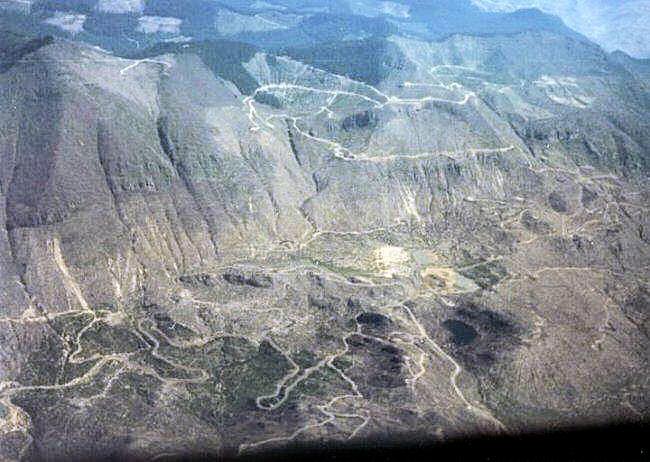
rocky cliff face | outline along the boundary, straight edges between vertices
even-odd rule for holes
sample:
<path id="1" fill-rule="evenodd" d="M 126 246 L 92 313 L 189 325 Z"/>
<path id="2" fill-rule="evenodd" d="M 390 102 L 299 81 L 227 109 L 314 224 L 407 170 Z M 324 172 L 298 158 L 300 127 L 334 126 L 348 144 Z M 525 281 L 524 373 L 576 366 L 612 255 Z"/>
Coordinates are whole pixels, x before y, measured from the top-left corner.
<path id="1" fill-rule="evenodd" d="M 359 48 L 346 43 L 324 48 L 293 48 L 277 55 L 261 52 L 241 53 L 236 78 L 215 68 L 221 48 L 175 48 L 129 61 L 82 45 L 60 41 L 38 43 L 4 59 L 0 78 L 0 326 L 1 422 L 4 458 L 48 460 L 106 455 L 143 457 L 197 451 L 245 453 L 320 438 L 333 442 L 399 432 L 439 439 L 462 435 L 529 430 L 556 426 L 648 418 L 648 221 L 649 97 L 641 72 L 582 41 L 545 32 L 489 37 L 453 36 L 435 43 L 395 36 Z"/>

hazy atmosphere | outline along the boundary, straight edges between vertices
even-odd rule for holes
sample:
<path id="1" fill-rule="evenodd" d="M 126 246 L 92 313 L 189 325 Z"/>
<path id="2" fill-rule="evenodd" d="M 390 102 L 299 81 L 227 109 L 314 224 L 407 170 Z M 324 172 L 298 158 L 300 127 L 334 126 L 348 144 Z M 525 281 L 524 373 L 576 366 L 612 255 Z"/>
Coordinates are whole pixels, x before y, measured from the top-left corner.
<path id="1" fill-rule="evenodd" d="M 520 8 L 538 8 L 545 12 L 559 16 L 570 27 L 582 33 L 602 46 L 609 51 L 620 50 L 637 57 L 650 58 L 650 0 L 472 0 L 474 4 L 487 11 L 513 11 Z"/>

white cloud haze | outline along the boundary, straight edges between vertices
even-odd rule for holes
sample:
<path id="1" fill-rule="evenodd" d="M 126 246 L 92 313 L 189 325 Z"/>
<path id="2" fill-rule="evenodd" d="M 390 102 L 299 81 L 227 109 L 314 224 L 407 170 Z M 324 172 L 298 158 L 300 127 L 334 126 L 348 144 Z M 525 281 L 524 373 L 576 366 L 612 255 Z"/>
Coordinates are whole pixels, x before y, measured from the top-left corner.
<path id="1" fill-rule="evenodd" d="M 81 32 L 83 29 L 84 24 L 86 20 L 86 16 L 82 14 L 69 14 L 61 12 L 56 12 L 52 17 L 48 18 L 43 21 L 46 24 L 58 27 L 65 31 L 75 34 Z"/>
<path id="2" fill-rule="evenodd" d="M 139 23 L 138 30 L 146 34 L 163 33 L 178 34 L 180 31 L 180 27 L 182 22 L 181 19 L 170 17 L 144 16 L 139 18 Z"/>
<path id="3" fill-rule="evenodd" d="M 97 7 L 100 11 L 108 13 L 124 14 L 125 13 L 140 13 L 144 10 L 145 0 L 99 0 Z"/>

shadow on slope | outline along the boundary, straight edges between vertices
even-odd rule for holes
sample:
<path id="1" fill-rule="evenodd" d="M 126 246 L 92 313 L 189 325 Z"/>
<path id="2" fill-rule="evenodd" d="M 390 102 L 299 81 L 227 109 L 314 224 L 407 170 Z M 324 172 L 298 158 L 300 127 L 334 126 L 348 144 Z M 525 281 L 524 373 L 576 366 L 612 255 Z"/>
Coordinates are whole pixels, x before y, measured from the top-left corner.
<path id="1" fill-rule="evenodd" d="M 259 86 L 241 63 L 251 60 L 258 51 L 258 47 L 239 42 L 224 40 L 215 40 L 189 43 L 185 44 L 172 42 L 160 43 L 148 49 L 128 57 L 132 59 L 140 59 L 151 58 L 165 54 L 189 53 L 198 55 L 210 70 L 217 76 L 234 83 L 243 94 L 250 94 Z"/>
<path id="2" fill-rule="evenodd" d="M 154 459 L 160 462 L 200 462 L 205 461 L 234 462 L 337 461 L 367 461 L 388 462 L 405 460 L 409 461 L 498 462 L 576 462 L 580 461 L 599 462 L 638 462 L 650 460 L 650 441 L 647 437 L 650 432 L 650 422 L 636 424 L 617 424 L 609 426 L 569 429 L 507 436 L 459 438 L 443 442 L 437 442 L 425 439 L 418 435 L 407 434 L 368 439 L 352 444 L 327 445 L 323 443 L 295 444 L 283 449 L 276 449 L 241 457 L 206 454 L 164 456 Z M 120 454 L 102 459 L 95 459 L 95 462 L 140 462 L 140 460 Z"/>
<path id="3" fill-rule="evenodd" d="M 51 36 L 31 39 L 8 31 L 0 31 L 0 73 L 7 71 L 23 57 L 38 50 L 42 47 L 50 44 L 54 42 L 54 38 Z"/>

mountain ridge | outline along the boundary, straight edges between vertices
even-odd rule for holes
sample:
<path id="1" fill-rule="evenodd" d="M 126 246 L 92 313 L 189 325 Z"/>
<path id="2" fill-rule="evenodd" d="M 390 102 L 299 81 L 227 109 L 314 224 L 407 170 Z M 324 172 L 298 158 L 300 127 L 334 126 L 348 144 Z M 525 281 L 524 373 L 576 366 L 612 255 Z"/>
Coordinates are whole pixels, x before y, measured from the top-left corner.
<path id="1" fill-rule="evenodd" d="M 232 41 L 162 44 L 126 58 L 61 38 L 17 56 L 0 76 L 0 170 L 0 451 L 9 461 L 107 457 L 150 459 L 166 454 L 263 455 L 266 450 L 304 442 L 361 442 L 405 429 L 427 441 L 620 421 L 643 422 L 650 414 L 648 387 L 648 183 L 650 101 L 640 65 L 565 35 L 539 32 L 507 36 L 454 36 L 439 42 L 395 36 L 374 39 L 381 51 L 375 54 L 360 42 L 341 41 L 326 49 L 312 48 L 277 53 Z"/>

